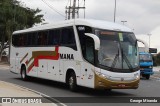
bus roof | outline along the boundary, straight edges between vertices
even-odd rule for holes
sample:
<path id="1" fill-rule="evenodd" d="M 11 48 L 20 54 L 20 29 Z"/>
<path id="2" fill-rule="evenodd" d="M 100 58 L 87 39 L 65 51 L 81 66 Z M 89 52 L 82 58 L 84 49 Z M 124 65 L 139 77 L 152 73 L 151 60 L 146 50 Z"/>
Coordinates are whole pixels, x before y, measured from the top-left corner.
<path id="1" fill-rule="evenodd" d="M 69 26 L 78 25 L 84 25 L 96 28 L 111 30 L 120 31 L 128 32 L 132 32 L 133 31 L 129 28 L 125 26 L 115 23 L 107 21 L 102 20 L 86 19 L 77 19 L 73 20 L 74 19 L 70 20 L 67 20 L 59 22 L 57 22 L 53 24 L 47 24 L 39 26 L 33 27 L 28 29 L 16 31 L 12 34 L 22 33 L 35 31 L 44 30 L 57 28 Z"/>

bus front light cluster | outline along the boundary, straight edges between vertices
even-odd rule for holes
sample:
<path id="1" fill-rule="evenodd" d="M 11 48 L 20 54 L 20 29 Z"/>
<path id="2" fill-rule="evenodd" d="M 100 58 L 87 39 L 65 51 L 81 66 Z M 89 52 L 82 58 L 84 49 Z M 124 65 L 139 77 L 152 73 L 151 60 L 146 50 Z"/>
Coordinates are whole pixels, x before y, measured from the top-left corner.
<path id="1" fill-rule="evenodd" d="M 95 71 L 96 74 L 101 77 L 105 79 L 110 79 L 110 76 L 104 74 L 100 72 Z"/>
<path id="2" fill-rule="evenodd" d="M 140 75 L 141 74 L 138 73 L 134 74 L 134 77 L 137 79 L 141 78 L 140 77 Z"/>

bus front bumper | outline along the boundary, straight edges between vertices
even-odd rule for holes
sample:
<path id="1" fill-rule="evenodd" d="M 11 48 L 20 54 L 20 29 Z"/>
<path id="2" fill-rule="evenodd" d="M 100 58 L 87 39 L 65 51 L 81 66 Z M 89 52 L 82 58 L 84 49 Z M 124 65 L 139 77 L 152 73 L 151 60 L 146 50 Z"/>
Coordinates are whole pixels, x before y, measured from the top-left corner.
<path id="1" fill-rule="evenodd" d="M 128 81 L 122 81 L 124 80 L 120 81 L 112 81 L 108 79 L 102 77 L 98 75 L 95 75 L 95 89 L 137 89 L 139 85 L 140 78 L 134 79 L 136 80 Z"/>

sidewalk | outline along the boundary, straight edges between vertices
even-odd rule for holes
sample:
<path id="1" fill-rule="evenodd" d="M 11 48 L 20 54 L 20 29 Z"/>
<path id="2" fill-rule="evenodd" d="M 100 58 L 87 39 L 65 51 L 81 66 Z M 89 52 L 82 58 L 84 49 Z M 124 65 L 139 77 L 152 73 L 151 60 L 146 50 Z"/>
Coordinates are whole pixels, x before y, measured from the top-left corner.
<path id="1" fill-rule="evenodd" d="M 4 62 L 0 62 L 0 69 L 6 70 L 7 69 L 8 71 L 9 67 L 9 63 Z"/>
<path id="2" fill-rule="evenodd" d="M 17 85 L 2 81 L 0 81 L 0 99 L 1 99 L 0 101 L 2 101 L 2 97 L 4 99 L 3 97 L 7 98 L 14 97 L 18 97 L 22 98 L 29 97 L 29 98 L 34 97 L 38 98 L 42 97 L 42 96 L 33 92 L 26 88 L 23 88 Z M 30 104 L 22 103 L 0 103 L 0 106 L 57 106 L 56 104 L 52 103 L 28 103 Z"/>
<path id="3" fill-rule="evenodd" d="M 21 86 L 6 82 L 2 81 L 0 81 L 0 106 L 57 106 L 57 104 L 53 103 L 49 100 L 48 100 L 42 97 L 47 97 L 46 95 L 44 96 L 45 95 L 41 93 L 24 87 L 21 87 Z M 42 102 L 45 99 L 45 101 L 50 101 L 46 103 L 27 103 L 29 104 L 25 103 L 2 103 L 2 99 L 3 97 L 7 98 L 11 98 L 18 97 L 21 99 L 22 98 L 32 98 L 32 97 L 36 99 L 36 98 L 43 99 Z M 0 68 L 4 69 L 2 68 L 6 67 L 9 68 L 9 63 L 4 62 L 0 62 Z M 56 101 L 55 99 L 54 101 Z"/>
<path id="4" fill-rule="evenodd" d="M 1 62 L 0 60 L 0 65 L 9 65 L 9 63 L 7 62 Z"/>
<path id="5" fill-rule="evenodd" d="M 158 67 L 153 67 L 153 71 L 156 72 L 160 72 L 160 66 L 156 66 Z"/>

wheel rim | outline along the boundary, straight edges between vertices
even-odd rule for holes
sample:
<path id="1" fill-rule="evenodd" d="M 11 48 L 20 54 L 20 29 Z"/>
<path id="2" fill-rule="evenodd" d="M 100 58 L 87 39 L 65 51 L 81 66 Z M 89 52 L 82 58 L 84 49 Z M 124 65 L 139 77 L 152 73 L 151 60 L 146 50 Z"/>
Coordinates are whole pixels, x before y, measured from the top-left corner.
<path id="1" fill-rule="evenodd" d="M 25 79 L 25 70 L 22 70 L 22 78 Z"/>
<path id="2" fill-rule="evenodd" d="M 74 81 L 73 77 L 70 77 L 69 80 L 69 84 L 72 89 L 74 82 Z"/>

